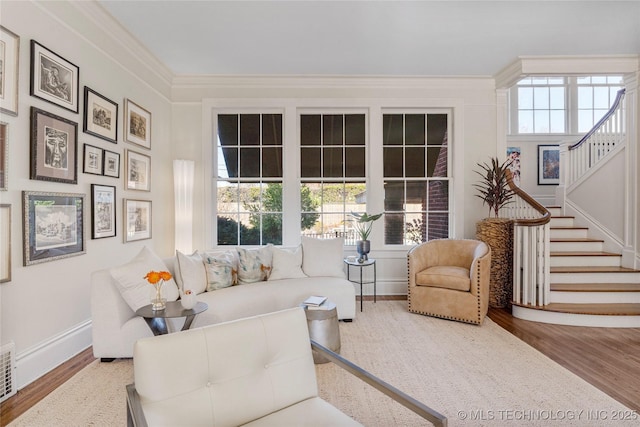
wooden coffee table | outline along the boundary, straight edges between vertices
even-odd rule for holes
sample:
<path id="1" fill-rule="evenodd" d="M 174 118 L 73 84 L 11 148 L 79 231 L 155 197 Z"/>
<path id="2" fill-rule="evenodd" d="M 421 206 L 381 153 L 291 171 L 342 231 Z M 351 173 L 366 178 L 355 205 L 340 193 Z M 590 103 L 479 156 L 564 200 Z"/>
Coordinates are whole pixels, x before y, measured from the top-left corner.
<path id="1" fill-rule="evenodd" d="M 166 319 L 171 318 L 186 317 L 185 322 L 181 330 L 184 331 L 189 329 L 193 321 L 198 314 L 203 312 L 208 309 L 208 305 L 203 302 L 199 302 L 191 309 L 184 309 L 179 301 L 166 302 L 166 308 L 162 310 L 152 310 L 152 304 L 141 307 L 136 311 L 136 315 L 143 317 L 155 336 L 159 335 L 168 334 Z"/>

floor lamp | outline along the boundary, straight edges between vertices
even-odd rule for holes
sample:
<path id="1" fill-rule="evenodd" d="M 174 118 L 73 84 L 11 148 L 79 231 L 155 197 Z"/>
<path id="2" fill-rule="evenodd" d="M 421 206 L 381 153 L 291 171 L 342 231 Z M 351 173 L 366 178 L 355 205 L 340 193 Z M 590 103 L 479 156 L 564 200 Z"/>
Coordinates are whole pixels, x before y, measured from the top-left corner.
<path id="1" fill-rule="evenodd" d="M 175 212 L 175 249 L 185 253 L 191 253 L 192 249 L 193 221 L 193 196 L 194 174 L 194 161 L 188 160 L 173 160 L 174 182 Z"/>

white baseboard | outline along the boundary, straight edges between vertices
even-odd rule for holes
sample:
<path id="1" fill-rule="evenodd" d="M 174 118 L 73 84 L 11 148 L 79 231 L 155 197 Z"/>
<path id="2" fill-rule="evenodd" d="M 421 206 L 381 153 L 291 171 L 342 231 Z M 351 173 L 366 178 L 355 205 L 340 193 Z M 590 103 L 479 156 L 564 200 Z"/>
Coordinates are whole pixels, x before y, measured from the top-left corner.
<path id="1" fill-rule="evenodd" d="M 68 330 L 16 355 L 16 370 L 17 388 L 19 390 L 36 380 L 45 374 L 89 347 L 92 343 L 92 337 L 91 320 L 88 320 Z"/>

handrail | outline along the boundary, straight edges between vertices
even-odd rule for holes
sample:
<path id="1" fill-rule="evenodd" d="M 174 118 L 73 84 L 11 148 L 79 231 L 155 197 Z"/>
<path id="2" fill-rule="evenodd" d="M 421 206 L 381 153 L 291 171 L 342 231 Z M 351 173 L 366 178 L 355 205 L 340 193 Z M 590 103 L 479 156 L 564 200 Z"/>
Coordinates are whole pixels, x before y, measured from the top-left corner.
<path id="1" fill-rule="evenodd" d="M 508 186 L 515 194 L 521 198 L 542 215 L 540 218 L 513 218 L 514 224 L 515 225 L 532 227 L 530 226 L 537 226 L 546 224 L 550 222 L 551 215 L 548 209 L 535 200 L 527 193 L 518 187 L 513 181 L 513 176 L 511 171 L 507 168 L 506 173 Z"/>
<path id="2" fill-rule="evenodd" d="M 568 147 L 570 151 L 578 148 L 602 126 L 610 117 L 614 114 L 622 100 L 625 94 L 625 88 L 618 90 L 616 98 L 614 102 L 609 110 L 593 127 L 590 131 L 586 134 L 576 143 Z"/>
<path id="3" fill-rule="evenodd" d="M 423 418 L 428 420 L 436 427 L 447 427 L 447 418 L 443 415 L 434 410 L 368 372 L 336 353 L 321 345 L 312 339 L 311 344 L 312 348 L 323 353 L 323 356 L 329 360 L 391 398 L 414 412 Z"/>

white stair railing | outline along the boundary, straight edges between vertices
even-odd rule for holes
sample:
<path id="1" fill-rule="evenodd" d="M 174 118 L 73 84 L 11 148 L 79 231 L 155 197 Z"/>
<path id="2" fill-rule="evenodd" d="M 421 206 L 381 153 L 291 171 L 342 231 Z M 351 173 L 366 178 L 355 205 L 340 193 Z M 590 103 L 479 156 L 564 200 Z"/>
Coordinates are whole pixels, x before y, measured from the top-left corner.
<path id="1" fill-rule="evenodd" d="M 568 187 L 579 179 L 584 175 L 610 152 L 617 146 L 625 142 L 626 137 L 625 132 L 626 127 L 625 120 L 624 101 L 625 89 L 621 89 L 618 93 L 611 108 L 603 117 L 581 140 L 574 144 L 568 146 L 567 155 L 561 165 L 561 169 L 565 169 L 563 186 Z"/>
<path id="2" fill-rule="evenodd" d="M 501 214 L 513 220 L 514 224 L 513 255 L 513 294 L 512 301 L 516 304 L 541 307 L 549 304 L 550 286 L 550 229 L 549 225 L 550 213 L 547 209 L 536 201 L 528 194 L 514 184 L 511 173 L 507 172 L 509 188 L 514 191 L 515 195 L 511 202 L 501 209 Z"/>

